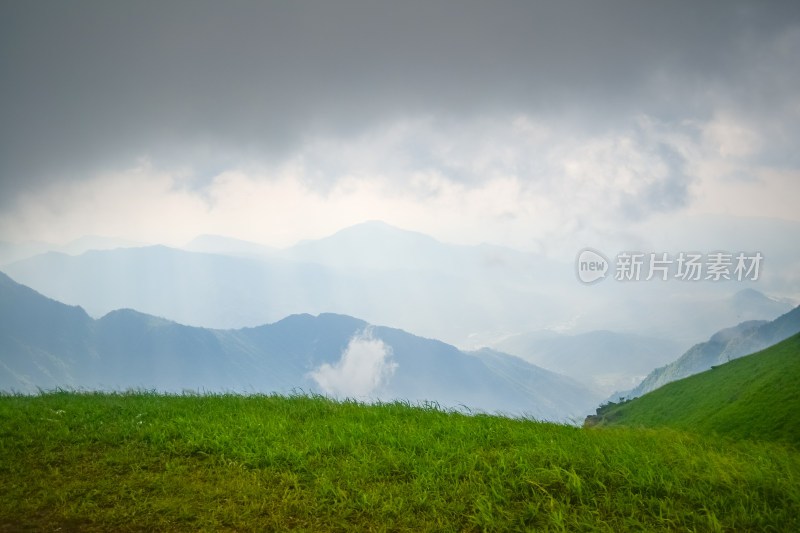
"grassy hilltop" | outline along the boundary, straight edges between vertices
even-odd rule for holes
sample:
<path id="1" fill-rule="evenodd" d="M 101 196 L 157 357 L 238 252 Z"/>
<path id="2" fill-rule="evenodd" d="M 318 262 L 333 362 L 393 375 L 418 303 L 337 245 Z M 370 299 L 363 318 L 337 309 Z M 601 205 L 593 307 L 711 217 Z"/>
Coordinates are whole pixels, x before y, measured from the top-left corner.
<path id="1" fill-rule="evenodd" d="M 779 441 L 791 444 L 800 450 L 800 333 L 755 354 L 736 359 L 701 373 L 665 385 L 639 398 L 619 404 L 609 404 L 599 409 L 597 417 L 590 417 L 590 421 L 604 426 L 615 425 L 651 427 L 663 426 L 725 436 L 729 438 Z"/>
<path id="2" fill-rule="evenodd" d="M 162 396 L 154 394 L 86 394 L 59 392 L 34 396 L 0 396 L 0 531 L 142 531 L 595 531 L 796 531 L 800 526 L 800 455 L 794 447 L 778 443 L 726 440 L 669 429 L 652 430 L 619 428 L 596 430 L 483 415 L 472 416 L 398 403 L 371 405 L 304 397 L 212 395 L 204 396 Z"/>

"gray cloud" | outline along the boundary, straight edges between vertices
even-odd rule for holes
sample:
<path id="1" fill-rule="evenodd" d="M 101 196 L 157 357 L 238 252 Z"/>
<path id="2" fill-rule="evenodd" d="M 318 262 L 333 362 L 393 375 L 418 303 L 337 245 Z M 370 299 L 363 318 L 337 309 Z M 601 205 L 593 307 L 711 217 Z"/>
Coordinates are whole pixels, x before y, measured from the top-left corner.
<path id="1" fill-rule="evenodd" d="M 667 212 L 686 206 L 689 201 L 689 187 L 692 181 L 686 170 L 686 159 L 673 147 L 664 143 L 659 143 L 652 154 L 656 161 L 664 165 L 666 169 L 665 174 L 658 179 L 652 181 L 634 194 L 623 193 L 620 205 L 621 211 L 628 219 L 641 220 L 654 213 Z"/>
<path id="2" fill-rule="evenodd" d="M 741 107 L 757 116 L 763 108 L 784 108 L 796 92 L 796 77 L 784 73 L 793 67 L 794 41 L 780 41 L 800 20 L 795 2 L 675 2 L 656 4 L 637 2 L 552 2 L 492 4 L 481 2 L 397 2 L 380 6 L 370 2 L 123 2 L 7 2 L 0 3 L 0 208 L 19 194 L 53 180 L 84 178 L 96 172 L 130 166 L 140 156 L 150 157 L 158 166 L 189 168 L 200 184 L 221 170 L 249 160 L 275 160 L 316 136 L 346 138 L 400 118 L 429 115 L 454 122 L 505 113 L 523 113 L 602 133 L 641 113 L 671 120 L 711 116 L 716 103 Z M 683 202 L 678 179 L 653 193 L 665 207 Z M 790 50 L 781 56 L 780 42 Z"/>

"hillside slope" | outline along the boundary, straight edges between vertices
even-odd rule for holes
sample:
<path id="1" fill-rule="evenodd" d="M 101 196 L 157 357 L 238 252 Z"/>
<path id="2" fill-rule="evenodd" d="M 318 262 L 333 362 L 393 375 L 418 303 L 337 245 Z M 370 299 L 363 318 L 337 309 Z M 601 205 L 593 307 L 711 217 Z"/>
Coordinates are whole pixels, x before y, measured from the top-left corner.
<path id="1" fill-rule="evenodd" d="M 362 532 L 637 531 L 798 531 L 800 523 L 800 452 L 774 443 L 738 443 L 671 430 L 641 431 L 625 428 L 589 432 L 568 426 L 489 416 L 470 416 L 395 402 L 369 405 L 303 396 L 226 395 L 84 394 L 59 392 L 34 396 L 0 396 L 0 531 L 265 531 Z"/>
<path id="2" fill-rule="evenodd" d="M 678 359 L 667 365 L 654 370 L 636 387 L 626 396 L 630 398 L 641 396 L 662 386 L 667 383 L 693 375 L 737 358 L 759 351 L 783 340 L 800 331 L 800 305 L 770 322 L 760 321 L 747 321 L 731 328 L 727 328 L 716 333 L 706 342 L 693 346 Z"/>
<path id="3" fill-rule="evenodd" d="M 770 440 L 786 442 L 800 446 L 800 395 L 797 390 L 800 379 L 800 333 L 757 353 L 736 359 L 707 371 L 668 384 L 639 398 L 618 404 L 609 404 L 599 409 L 597 415 L 587 418 L 587 425 L 615 425 L 657 427 L 662 426 L 726 435 L 738 439 Z"/>

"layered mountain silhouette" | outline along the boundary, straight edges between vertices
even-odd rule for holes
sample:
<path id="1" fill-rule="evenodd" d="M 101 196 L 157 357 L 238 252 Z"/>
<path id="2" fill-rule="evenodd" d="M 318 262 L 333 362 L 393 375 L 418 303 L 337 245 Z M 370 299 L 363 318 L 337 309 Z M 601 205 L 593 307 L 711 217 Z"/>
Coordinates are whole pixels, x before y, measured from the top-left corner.
<path id="1" fill-rule="evenodd" d="M 733 327 L 724 329 L 713 335 L 707 342 L 696 344 L 676 360 L 666 366 L 654 369 L 636 388 L 623 395 L 630 398 L 641 396 L 666 384 L 710 369 L 715 366 L 766 348 L 800 332 L 800 305 L 798 307 L 770 322 L 764 321 L 745 321 Z"/>
<path id="2" fill-rule="evenodd" d="M 375 326 L 350 316 L 331 314 L 290 316 L 273 324 L 233 330 L 215 330 L 187 326 L 128 309 L 114 311 L 94 320 L 80 307 L 66 305 L 48 298 L 0 273 L 0 390 L 26 392 L 58 387 L 94 390 L 147 389 L 169 392 L 189 390 L 200 392 L 330 392 L 319 377 L 323 372 L 335 372 L 341 386 L 332 393 L 347 397 L 347 379 L 364 379 L 364 365 L 344 365 L 345 353 L 364 358 L 363 351 L 378 347 L 382 350 L 378 363 L 390 370 L 371 383 L 368 399 L 423 401 L 437 402 L 443 406 L 527 416 L 550 420 L 580 419 L 593 409 L 599 398 L 576 382 L 506 354 L 491 352 L 465 353 L 445 343 L 412 335 L 402 330 Z"/>
<path id="3" fill-rule="evenodd" d="M 678 350 L 620 349 L 612 355 L 579 349 L 582 340 L 565 341 L 560 352 L 543 347 L 560 364 L 570 360 L 571 364 L 549 367 L 556 372 L 577 370 L 572 376 L 604 391 L 632 387 L 653 368 L 664 364 L 717 329 L 746 320 L 771 320 L 791 309 L 791 303 L 767 297 L 749 285 L 732 282 L 686 284 L 647 282 L 625 284 L 611 280 L 589 288 L 576 280 L 573 263 L 493 245 L 466 246 L 443 243 L 429 236 L 374 221 L 347 228 L 324 238 L 304 242 L 282 250 L 220 236 L 200 236 L 181 249 L 162 246 L 134 247 L 113 239 L 85 238 L 70 246 L 0 266 L 0 270 L 50 298 L 85 309 L 95 319 L 117 309 L 129 308 L 191 326 L 221 329 L 253 327 L 300 313 L 335 313 L 357 316 L 373 324 L 386 324 L 471 350 L 486 346 L 505 352 L 513 351 L 499 341 L 543 329 L 582 333 L 603 330 L 634 332 L 649 339 L 669 339 L 679 346 Z M 537 365 L 541 350 L 515 346 L 514 353 Z M 757 287 L 768 286 L 768 279 L 782 272 L 773 256 Z M 12 247 L 6 255 L 0 242 L 0 263 L 4 257 L 26 257 L 36 248 Z M 617 362 L 629 356 L 622 372 Z M 102 250 L 85 251 L 86 246 L 96 246 Z M 593 346 L 611 345 L 602 340 Z"/>
<path id="4" fill-rule="evenodd" d="M 433 269 L 389 268 L 380 258 L 374 261 L 388 268 L 355 267 L 337 263 L 345 257 L 329 257 L 329 263 L 316 262 L 317 254 L 306 248 L 308 261 L 299 260 L 291 249 L 280 255 L 247 254 L 247 246 L 216 239 L 202 239 L 193 245 L 199 249 L 228 250 L 230 254 L 193 252 L 160 246 L 91 251 L 75 256 L 57 252 L 50 252 L 5 266 L 4 271 L 26 285 L 56 300 L 82 307 L 95 318 L 116 309 L 131 308 L 194 326 L 217 328 L 236 328 L 273 322 L 291 314 L 333 312 L 363 317 L 374 323 L 385 323 L 452 342 L 460 342 L 474 332 L 504 327 L 523 329 L 532 320 L 544 320 L 560 305 L 533 291 L 510 286 L 506 281 L 512 278 L 503 266 L 480 266 L 479 251 L 471 264 L 491 272 L 485 278 L 469 277 L 467 263 L 449 273 Z M 362 256 L 380 256 L 386 252 L 379 247 L 363 245 Z M 489 262 L 498 255 L 484 257 Z"/>

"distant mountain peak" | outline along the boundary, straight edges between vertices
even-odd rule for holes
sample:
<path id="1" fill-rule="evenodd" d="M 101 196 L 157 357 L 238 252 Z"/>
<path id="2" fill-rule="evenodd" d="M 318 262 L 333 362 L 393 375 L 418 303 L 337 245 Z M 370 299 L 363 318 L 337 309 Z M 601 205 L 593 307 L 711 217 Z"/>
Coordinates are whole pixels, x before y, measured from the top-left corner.
<path id="1" fill-rule="evenodd" d="M 751 288 L 746 288 L 736 292 L 732 297 L 734 302 L 741 303 L 750 303 L 754 301 L 775 301 L 771 298 L 770 298 L 761 292 L 755 289 Z"/>
<path id="2" fill-rule="evenodd" d="M 386 222 L 382 220 L 376 219 L 372 219 L 350 226 L 349 228 L 367 227 L 371 227 L 375 228 L 395 230 L 401 229 Z M 347 227 L 343 229 L 348 229 Z"/>
<path id="3" fill-rule="evenodd" d="M 146 245 L 142 242 L 110 237 L 94 235 L 85 235 L 72 241 L 59 249 L 68 255 L 79 255 L 87 251 L 94 250 L 111 250 L 119 248 L 141 247 Z"/>
<path id="4" fill-rule="evenodd" d="M 293 326 L 310 324 L 315 323 L 323 323 L 345 325 L 354 329 L 370 326 L 368 322 L 348 315 L 333 313 L 321 313 L 316 316 L 308 313 L 300 313 L 287 316 L 275 323 L 259 327 L 269 327 L 277 325 L 284 326 Z"/>
<path id="5" fill-rule="evenodd" d="M 124 308 L 109 312 L 98 320 L 103 321 L 134 320 L 151 324 L 166 325 L 175 324 L 173 325 L 178 325 L 176 322 L 160 317 L 144 313 L 128 308 Z"/>
<path id="6" fill-rule="evenodd" d="M 373 237 L 390 236 L 395 238 L 402 237 L 425 240 L 429 242 L 440 243 L 435 238 L 417 231 L 409 230 L 397 227 L 380 220 L 370 220 L 352 226 L 346 227 L 321 240 L 332 239 L 338 239 L 352 237 L 358 238 Z"/>
<path id="7" fill-rule="evenodd" d="M 331 265 L 338 268 L 375 268 L 384 270 L 409 268 L 414 269 L 448 270 L 455 264 L 462 264 L 463 260 L 458 256 L 464 253 L 459 247 L 442 243 L 427 235 L 413 231 L 398 228 L 381 221 L 373 220 L 344 228 L 329 236 L 316 240 L 303 241 L 283 251 L 283 256 L 292 260 Z"/>

